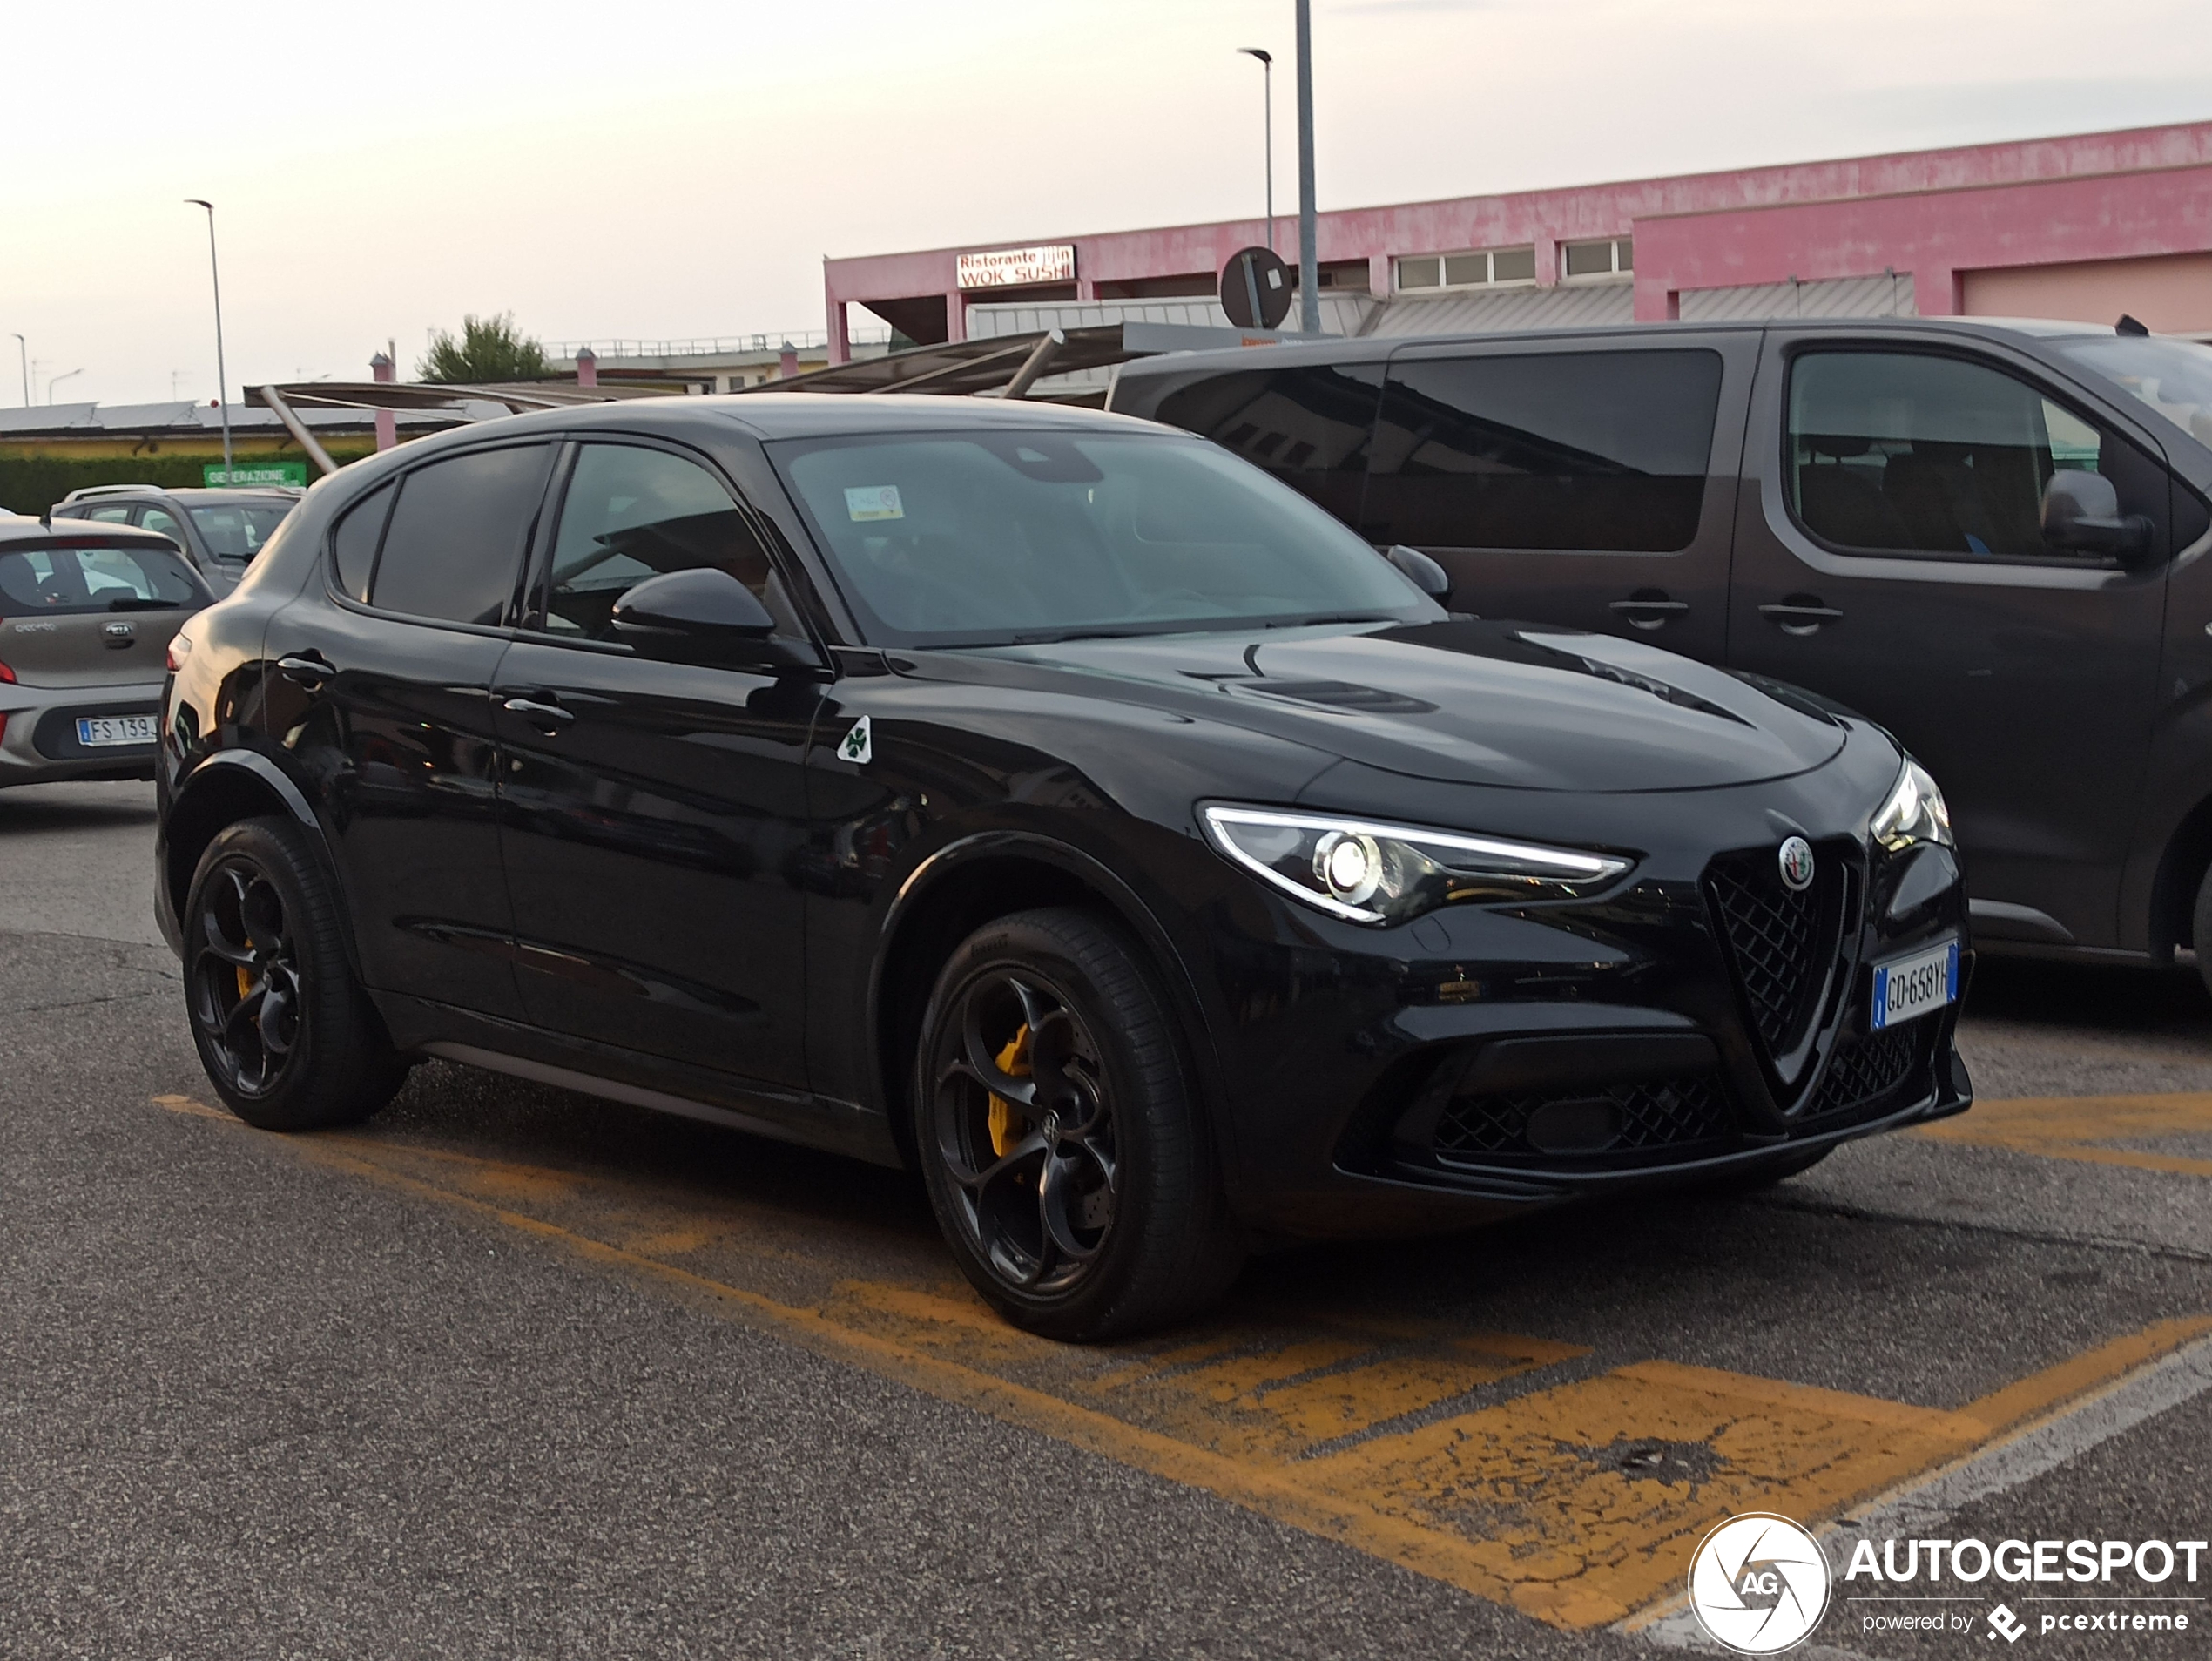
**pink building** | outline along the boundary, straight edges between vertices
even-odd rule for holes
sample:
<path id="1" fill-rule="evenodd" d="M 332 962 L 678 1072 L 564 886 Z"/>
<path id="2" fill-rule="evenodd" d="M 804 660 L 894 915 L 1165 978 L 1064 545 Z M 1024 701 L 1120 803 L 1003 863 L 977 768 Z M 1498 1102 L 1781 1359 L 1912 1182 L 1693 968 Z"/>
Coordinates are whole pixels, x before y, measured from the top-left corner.
<path id="1" fill-rule="evenodd" d="M 2212 122 L 1322 213 L 1318 224 L 1319 280 L 1332 327 L 1368 334 L 1430 334 L 1687 318 L 1878 314 L 2037 315 L 2108 323 L 2127 311 L 2159 332 L 2212 334 Z M 857 306 L 920 344 L 1010 332 L 1015 319 L 1102 322 L 1139 314 L 1157 321 L 1226 322 L 1211 300 L 1220 268 L 1238 248 L 1266 240 L 1264 221 L 1253 219 L 826 260 L 831 361 L 845 361 Z M 1294 260 L 1295 220 L 1278 218 L 1278 250 Z"/>

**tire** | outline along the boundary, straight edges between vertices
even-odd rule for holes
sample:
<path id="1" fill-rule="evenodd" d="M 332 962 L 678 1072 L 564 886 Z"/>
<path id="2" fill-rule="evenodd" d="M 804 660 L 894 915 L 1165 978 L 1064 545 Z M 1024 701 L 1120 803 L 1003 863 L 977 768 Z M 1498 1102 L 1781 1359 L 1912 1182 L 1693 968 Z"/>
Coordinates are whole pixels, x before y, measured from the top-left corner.
<path id="1" fill-rule="evenodd" d="M 2191 940 L 2195 949 L 2195 966 L 2199 976 L 2209 990 L 2212 990 L 2212 869 L 2208 869 L 2199 886 L 2193 908 Z"/>
<path id="2" fill-rule="evenodd" d="M 1115 927 L 1082 911 L 1059 908 L 1027 911 L 991 922 L 960 944 L 941 973 L 921 1023 L 914 1084 L 914 1141 L 934 1213 L 956 1259 L 979 1293 L 1015 1326 L 1057 1340 L 1088 1342 L 1159 1327 L 1197 1311 L 1224 1293 L 1242 1266 L 1245 1248 L 1224 1203 L 1215 1157 L 1172 1023 L 1134 943 Z"/>
<path id="3" fill-rule="evenodd" d="M 257 1128 L 290 1132 L 357 1123 L 376 1111 L 396 1092 L 410 1064 L 391 1049 L 381 1021 L 354 977 L 345 952 L 337 899 L 306 835 L 289 820 L 271 817 L 233 823 L 217 835 L 202 855 L 191 883 L 182 924 L 187 1004 L 193 1039 L 212 1084 L 233 1113 Z"/>

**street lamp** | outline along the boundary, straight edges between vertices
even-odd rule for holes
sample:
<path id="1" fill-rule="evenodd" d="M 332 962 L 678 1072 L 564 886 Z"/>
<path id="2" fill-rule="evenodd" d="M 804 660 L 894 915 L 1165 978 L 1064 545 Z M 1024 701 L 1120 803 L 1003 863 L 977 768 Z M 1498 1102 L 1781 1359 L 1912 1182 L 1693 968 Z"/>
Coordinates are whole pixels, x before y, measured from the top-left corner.
<path id="1" fill-rule="evenodd" d="M 1241 48 L 1236 50 L 1241 54 L 1252 57 L 1261 64 L 1264 72 L 1264 128 L 1266 182 L 1265 191 L 1267 228 L 1267 246 L 1271 253 L 1275 253 L 1275 239 L 1272 185 L 1271 100 L 1271 54 L 1264 49 Z"/>
<path id="2" fill-rule="evenodd" d="M 28 368 L 27 348 L 24 335 L 16 332 L 13 336 L 18 341 L 22 381 L 24 408 L 30 408 L 30 371 Z"/>
<path id="3" fill-rule="evenodd" d="M 80 368 L 50 378 L 48 390 L 49 394 L 48 402 L 51 407 L 54 402 L 54 389 L 62 381 L 84 373 L 84 368 Z"/>
<path id="4" fill-rule="evenodd" d="M 1310 334 L 1320 333 L 1320 317 L 1318 303 L 1311 34 L 1311 0 L 1296 0 L 1296 37 L 1299 180 L 1299 286 L 1301 331 Z"/>
<path id="5" fill-rule="evenodd" d="M 226 371 L 225 367 L 219 285 L 219 269 L 218 262 L 213 204 L 203 199 L 185 199 L 187 205 L 201 206 L 206 212 L 209 233 L 218 361 L 218 402 L 221 429 L 226 485 L 233 483 L 233 463 L 232 434 L 228 417 Z"/>

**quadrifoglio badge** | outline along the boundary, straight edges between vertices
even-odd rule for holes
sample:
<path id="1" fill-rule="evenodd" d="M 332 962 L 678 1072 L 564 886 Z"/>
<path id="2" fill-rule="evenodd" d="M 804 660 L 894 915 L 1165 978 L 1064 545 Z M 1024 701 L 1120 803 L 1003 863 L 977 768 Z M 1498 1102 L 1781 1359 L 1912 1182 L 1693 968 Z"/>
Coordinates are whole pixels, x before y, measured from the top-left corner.
<path id="1" fill-rule="evenodd" d="M 2198 1582 L 2212 1548 L 2205 1540 L 1858 1539 L 1838 1582 L 1820 1542 L 1800 1523 L 1776 1514 L 1751 1513 L 1734 1516 L 1707 1533 L 1695 1552 L 1687 1582 L 1690 1608 L 1705 1634 L 1730 1651 L 1747 1655 L 1778 1654 L 1807 1640 L 1830 1611 L 1832 1593 L 1851 1636 L 1946 1634 L 2006 1648 L 2044 1634 L 2105 1636 L 2118 1653 L 2131 1653 L 2166 1635 L 2182 1635 L 2203 1625 Z"/>

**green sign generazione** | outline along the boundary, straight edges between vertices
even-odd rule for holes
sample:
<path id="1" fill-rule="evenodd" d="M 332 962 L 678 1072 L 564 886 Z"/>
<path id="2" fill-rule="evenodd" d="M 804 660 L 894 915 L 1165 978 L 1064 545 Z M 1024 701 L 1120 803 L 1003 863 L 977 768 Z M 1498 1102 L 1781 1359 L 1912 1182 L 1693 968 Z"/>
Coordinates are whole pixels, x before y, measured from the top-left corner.
<path id="1" fill-rule="evenodd" d="M 204 466 L 204 485 L 208 488 L 286 486 L 305 487 L 307 482 L 306 462 L 297 460 L 236 465 L 226 470 L 219 463 Z"/>

